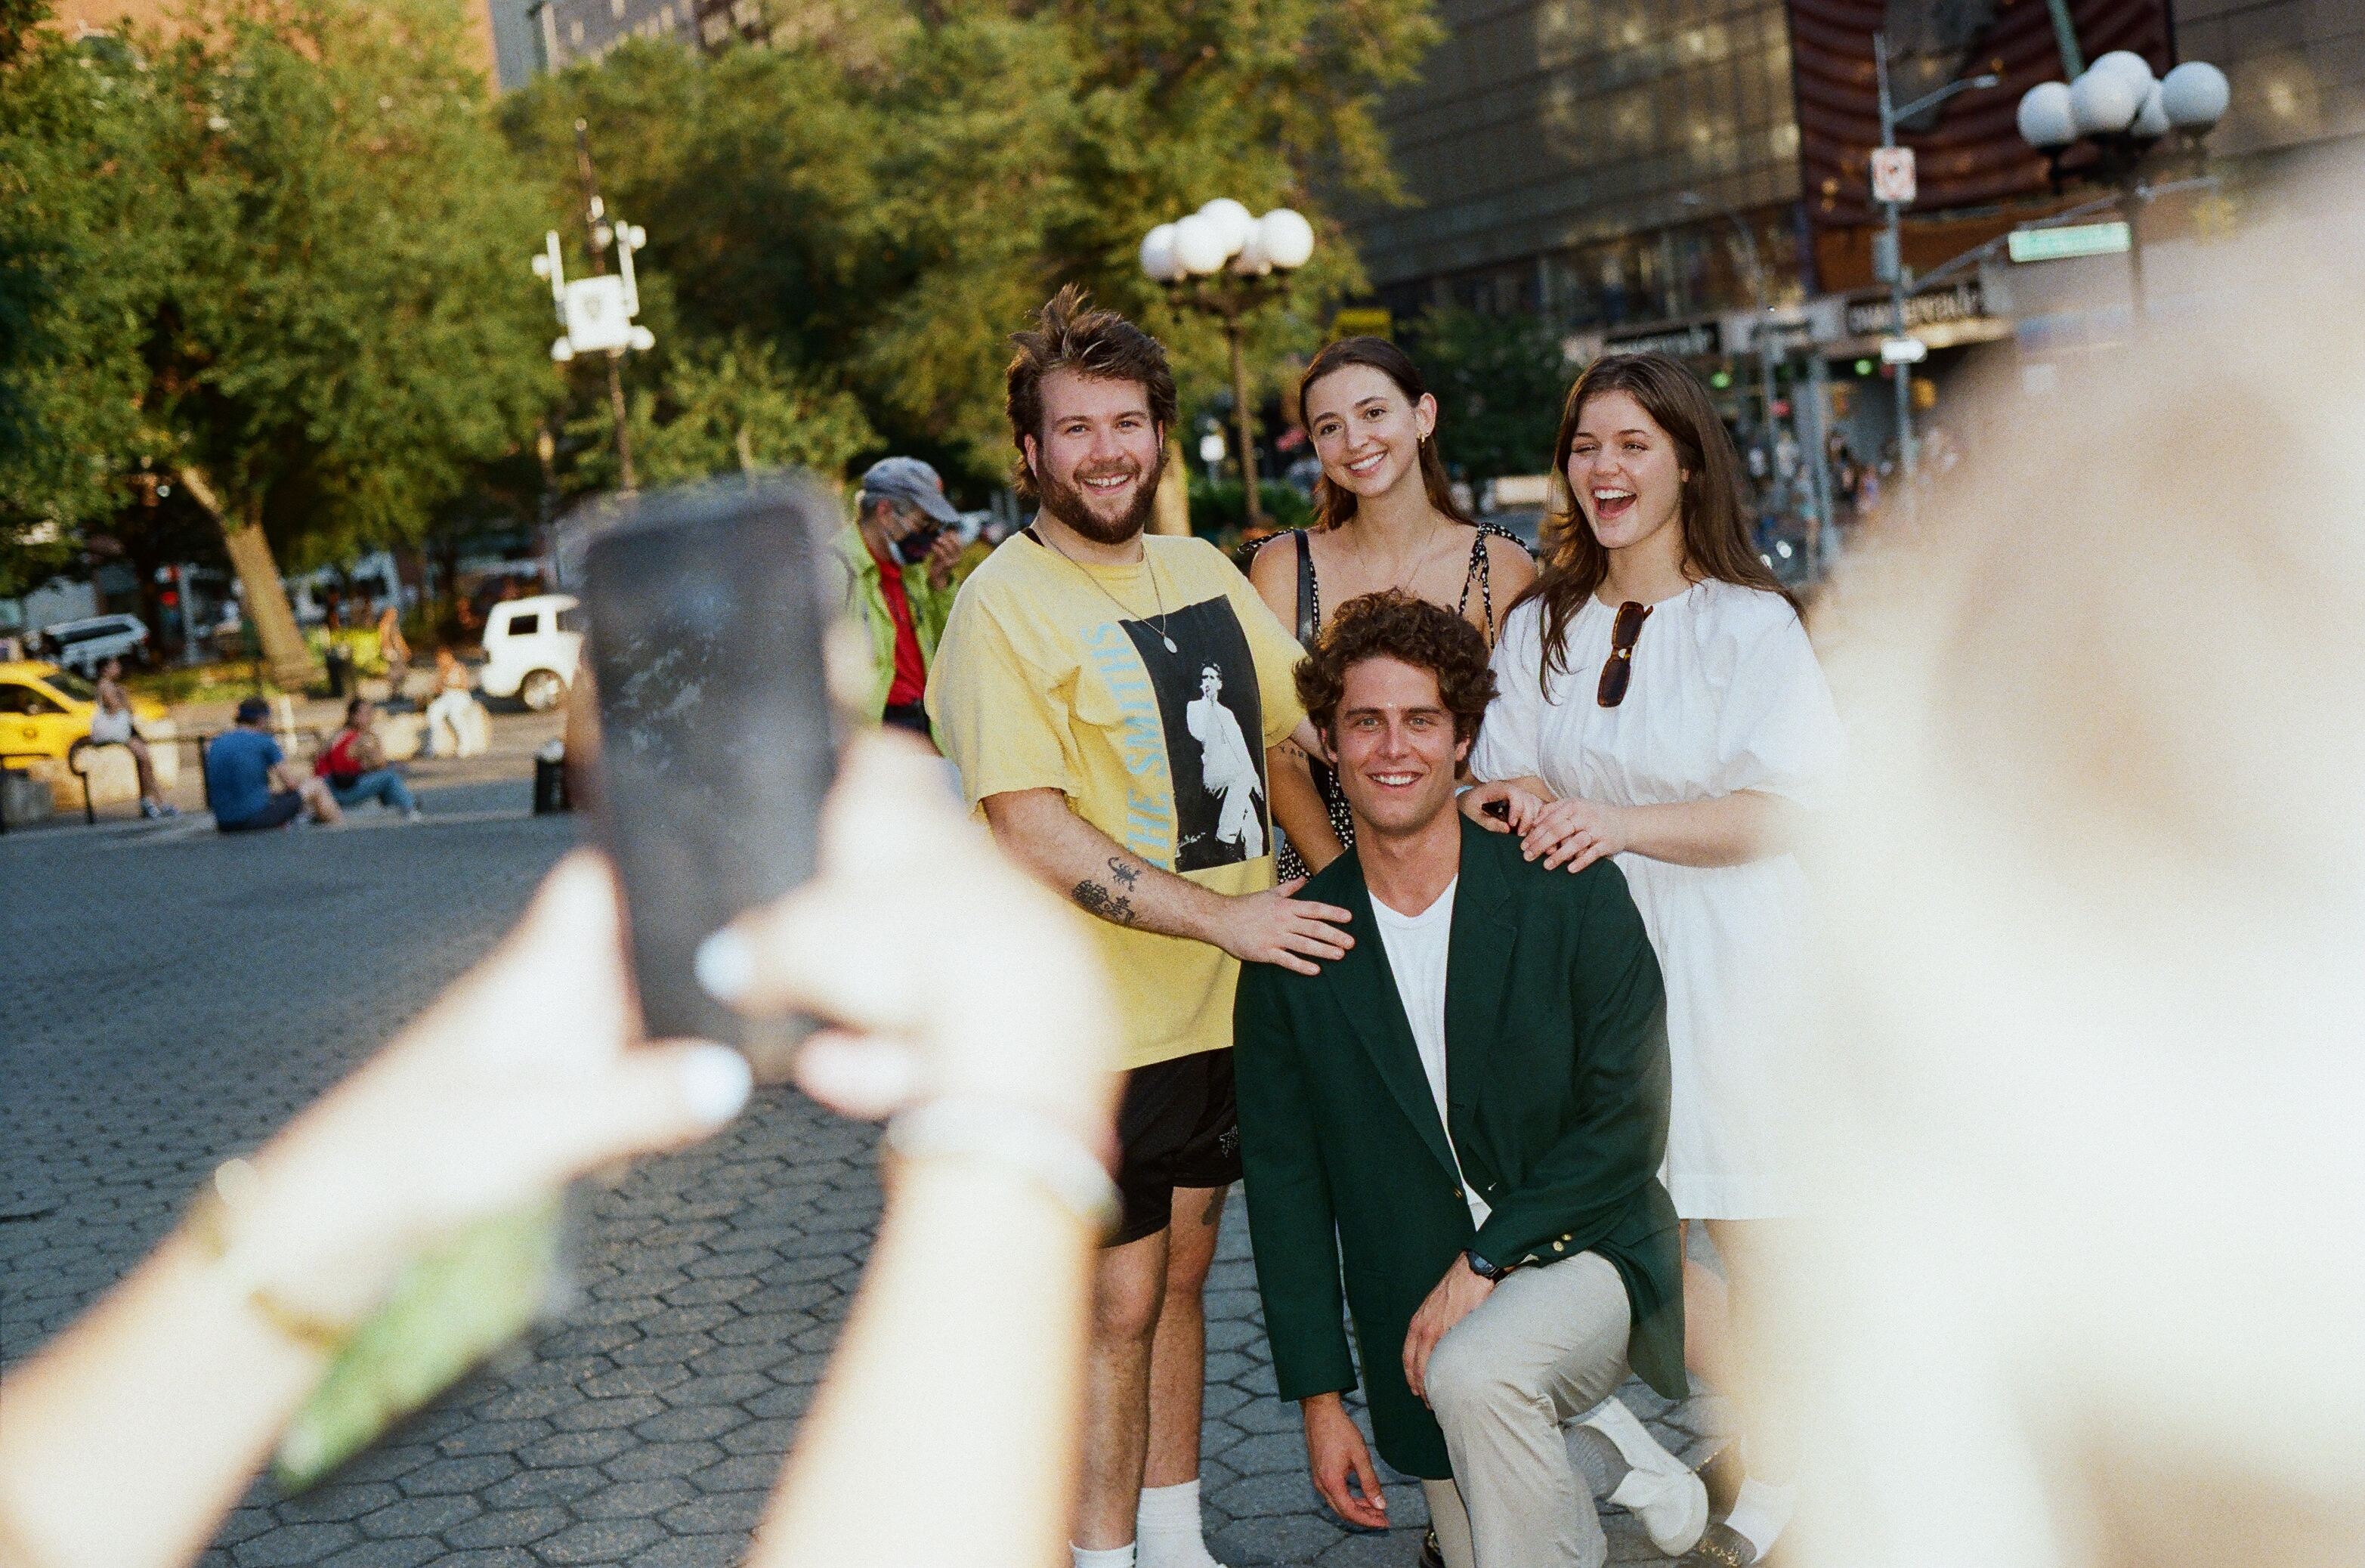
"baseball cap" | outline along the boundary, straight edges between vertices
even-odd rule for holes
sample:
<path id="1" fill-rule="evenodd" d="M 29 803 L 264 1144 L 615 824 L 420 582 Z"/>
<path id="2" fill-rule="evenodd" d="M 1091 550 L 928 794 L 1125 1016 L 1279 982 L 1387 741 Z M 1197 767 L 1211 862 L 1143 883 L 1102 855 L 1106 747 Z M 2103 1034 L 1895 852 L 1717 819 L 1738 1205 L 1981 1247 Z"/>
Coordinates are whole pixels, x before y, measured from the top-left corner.
<path id="1" fill-rule="evenodd" d="M 269 712 L 268 703 L 263 698 L 251 696 L 241 701 L 236 711 L 236 721 L 242 723 L 251 722 L 266 718 Z"/>
<path id="2" fill-rule="evenodd" d="M 949 525 L 958 521 L 959 514 L 944 494 L 941 479 L 933 466 L 917 458 L 892 455 L 873 465 L 862 476 L 859 487 L 865 497 L 890 499 L 913 505 L 938 523 Z"/>

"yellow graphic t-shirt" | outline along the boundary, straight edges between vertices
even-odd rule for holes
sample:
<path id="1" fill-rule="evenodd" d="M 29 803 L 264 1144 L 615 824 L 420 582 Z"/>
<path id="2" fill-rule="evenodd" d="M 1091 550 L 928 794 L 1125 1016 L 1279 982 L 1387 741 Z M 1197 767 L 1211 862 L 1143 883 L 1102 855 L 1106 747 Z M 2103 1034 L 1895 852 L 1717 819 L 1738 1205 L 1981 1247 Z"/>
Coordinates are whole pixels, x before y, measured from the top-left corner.
<path id="1" fill-rule="evenodd" d="M 973 806 L 992 794 L 1047 788 L 1060 790 L 1080 816 L 1140 859 L 1227 895 L 1263 890 L 1274 881 L 1265 753 L 1303 720 L 1291 674 L 1301 653 L 1241 574 L 1213 546 L 1199 539 L 1144 536 L 1145 561 L 1128 567 L 1084 566 L 1022 532 L 1003 544 L 962 584 L 930 672 L 925 705 Z M 1155 934 L 1093 918 L 1126 1024 L 1125 1069 L 1229 1047 L 1237 961 L 1213 945 Z"/>

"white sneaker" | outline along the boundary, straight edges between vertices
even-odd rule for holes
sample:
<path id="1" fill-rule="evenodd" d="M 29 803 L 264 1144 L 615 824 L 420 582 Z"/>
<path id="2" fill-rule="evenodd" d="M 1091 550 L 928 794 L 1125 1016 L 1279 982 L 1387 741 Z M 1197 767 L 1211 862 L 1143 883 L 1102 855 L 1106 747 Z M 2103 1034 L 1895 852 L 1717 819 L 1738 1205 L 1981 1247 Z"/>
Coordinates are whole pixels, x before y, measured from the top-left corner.
<path id="1" fill-rule="evenodd" d="M 1621 1401 L 1611 1398 L 1580 1422 L 1608 1437 L 1631 1469 L 1608 1499 L 1639 1518 L 1656 1548 L 1666 1557 L 1679 1557 L 1697 1543 L 1709 1523 L 1709 1509 L 1706 1488 L 1698 1476 L 1656 1441 Z"/>

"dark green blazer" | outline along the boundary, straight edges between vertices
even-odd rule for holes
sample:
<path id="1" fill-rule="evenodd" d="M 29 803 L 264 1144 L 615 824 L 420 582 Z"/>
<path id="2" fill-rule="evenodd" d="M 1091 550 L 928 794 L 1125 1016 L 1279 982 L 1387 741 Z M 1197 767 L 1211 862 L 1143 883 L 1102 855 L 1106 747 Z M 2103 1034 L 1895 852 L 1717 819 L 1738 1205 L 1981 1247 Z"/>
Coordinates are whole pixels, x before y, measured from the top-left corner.
<path id="1" fill-rule="evenodd" d="M 1445 1020 L 1450 1147 L 1389 968 L 1357 856 L 1348 853 L 1310 881 L 1300 897 L 1348 908 L 1357 945 L 1315 977 L 1256 963 L 1243 967 L 1237 997 L 1235 1068 L 1250 1230 L 1280 1396 L 1293 1400 L 1357 1385 L 1341 1314 L 1341 1264 L 1380 1453 L 1401 1473 L 1435 1480 L 1452 1473 L 1440 1429 L 1403 1378 L 1401 1350 L 1412 1316 L 1463 1249 L 1498 1264 L 1548 1266 L 1592 1249 L 1619 1269 L 1632 1309 L 1629 1360 L 1635 1372 L 1669 1398 L 1686 1395 L 1678 1229 L 1672 1204 L 1656 1177 L 1666 1142 L 1670 1080 L 1661 971 L 1621 873 L 1606 859 L 1574 876 L 1522 860 L 1516 835 L 1490 834 L 1465 821 L 1450 941 Z M 1492 1214 L 1476 1233 L 1455 1175 L 1453 1152 Z"/>

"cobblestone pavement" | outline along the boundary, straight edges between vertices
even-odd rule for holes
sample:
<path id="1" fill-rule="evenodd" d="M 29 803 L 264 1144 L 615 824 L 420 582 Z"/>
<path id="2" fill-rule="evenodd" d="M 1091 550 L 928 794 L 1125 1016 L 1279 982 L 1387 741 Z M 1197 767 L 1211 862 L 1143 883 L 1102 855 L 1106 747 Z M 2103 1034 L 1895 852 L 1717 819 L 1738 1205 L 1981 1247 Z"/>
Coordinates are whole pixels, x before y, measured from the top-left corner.
<path id="1" fill-rule="evenodd" d="M 529 786 L 518 778 L 428 788 L 422 825 L 228 838 L 168 823 L 50 830 L 0 839 L 0 953 L 6 954 L 0 1036 L 0 1359 L 20 1360 L 95 1298 L 168 1229 L 185 1197 L 216 1162 L 250 1148 L 382 1042 L 487 949 L 576 834 L 570 821 L 524 815 Z M 662 1568 L 737 1562 L 850 1302 L 880 1206 L 870 1128 L 840 1121 L 788 1091 L 768 1091 L 736 1126 L 700 1148 L 644 1163 L 588 1196 L 577 1300 L 555 1322 L 458 1386 L 326 1484 L 291 1499 L 260 1482 L 204 1560 L 210 1568 L 407 1568 L 432 1562 L 482 1568 L 616 1562 Z M 1296 1409 L 1275 1399 L 1238 1194 L 1211 1284 L 1205 1484 L 1210 1544 L 1229 1563 L 1411 1564 L 1425 1513 L 1417 1484 L 1390 1485 L 1393 1533 L 1351 1533 L 1319 1506 L 1306 1479 Z M 1715 1400 L 1674 1408 L 1632 1383 L 1628 1401 L 1695 1462 L 1714 1447 Z M 1655 1560 L 1634 1520 L 1607 1509 L 1613 1559 Z"/>

